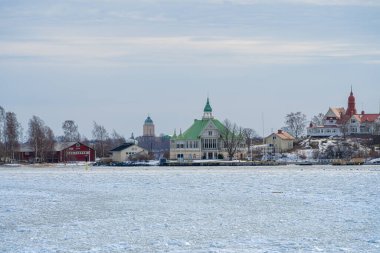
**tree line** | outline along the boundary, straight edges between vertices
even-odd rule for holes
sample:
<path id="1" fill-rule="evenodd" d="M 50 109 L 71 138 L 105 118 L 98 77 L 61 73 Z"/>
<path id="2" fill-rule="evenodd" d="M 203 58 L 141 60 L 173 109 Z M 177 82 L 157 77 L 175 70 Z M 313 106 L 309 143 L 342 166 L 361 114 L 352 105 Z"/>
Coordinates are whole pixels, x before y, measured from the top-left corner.
<path id="1" fill-rule="evenodd" d="M 95 149 L 98 157 L 105 157 L 111 149 L 125 143 L 125 138 L 114 130 L 110 134 L 103 125 L 93 122 L 92 139 L 90 140 L 80 134 L 78 130 L 78 125 L 72 120 L 65 120 L 62 124 L 63 135 L 57 137 L 51 128 L 39 117 L 35 115 L 29 120 L 25 138 L 24 131 L 14 112 L 7 112 L 0 105 L 0 161 L 4 161 L 7 159 L 12 160 L 16 159 L 15 154 L 21 144 L 28 144 L 40 161 L 47 161 L 53 154 L 54 146 L 56 142 L 81 142 Z M 228 158 L 232 160 L 234 156 L 241 147 L 247 146 L 249 154 L 254 139 L 259 137 L 255 130 L 241 127 L 227 119 L 223 122 L 226 130 L 221 135 L 222 143 L 228 154 Z M 300 112 L 293 112 L 286 115 L 285 120 L 285 125 L 296 139 L 299 139 L 304 133 L 307 124 L 306 115 Z M 323 125 L 324 115 L 321 113 L 312 118 L 312 122 L 317 125 Z"/>
<path id="2" fill-rule="evenodd" d="M 34 153 L 36 158 L 41 162 L 48 161 L 54 154 L 54 147 L 57 142 L 80 142 L 93 148 L 94 148 L 98 156 L 102 157 L 106 156 L 111 149 L 125 142 L 125 138 L 114 130 L 109 134 L 105 127 L 93 121 L 92 139 L 90 140 L 80 134 L 78 130 L 78 125 L 72 120 L 65 120 L 62 124 L 63 135 L 59 136 L 56 136 L 53 131 L 40 117 L 33 115 L 31 119 L 28 122 L 28 127 L 24 137 L 24 130 L 17 118 L 17 115 L 13 112 L 7 112 L 4 108 L 0 106 L 0 162 L 7 162 L 17 160 L 16 154 L 21 145 L 25 144 L 29 146 Z"/>

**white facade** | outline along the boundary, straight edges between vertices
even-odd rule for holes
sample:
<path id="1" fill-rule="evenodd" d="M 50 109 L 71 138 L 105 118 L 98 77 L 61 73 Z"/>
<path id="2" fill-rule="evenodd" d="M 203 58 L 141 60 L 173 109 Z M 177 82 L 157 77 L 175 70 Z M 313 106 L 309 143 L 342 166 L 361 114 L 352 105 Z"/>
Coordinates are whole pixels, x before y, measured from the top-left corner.
<path id="1" fill-rule="evenodd" d="M 309 127 L 307 130 L 307 135 L 313 137 L 323 137 L 338 136 L 343 136 L 341 128 L 337 125 L 335 126 L 325 126 Z"/>
<path id="2" fill-rule="evenodd" d="M 348 99 L 347 110 L 343 108 L 329 108 L 328 112 L 325 114 L 322 125 L 315 125 L 311 123 L 309 128 L 307 128 L 307 132 L 308 136 L 315 137 L 330 137 L 334 136 L 357 135 L 373 135 L 380 134 L 380 131 L 378 126 L 378 122 L 380 122 L 380 114 L 366 114 L 363 110 L 359 115 L 357 112 L 355 102 L 355 98 L 351 89 L 350 97 L 349 95 Z"/>

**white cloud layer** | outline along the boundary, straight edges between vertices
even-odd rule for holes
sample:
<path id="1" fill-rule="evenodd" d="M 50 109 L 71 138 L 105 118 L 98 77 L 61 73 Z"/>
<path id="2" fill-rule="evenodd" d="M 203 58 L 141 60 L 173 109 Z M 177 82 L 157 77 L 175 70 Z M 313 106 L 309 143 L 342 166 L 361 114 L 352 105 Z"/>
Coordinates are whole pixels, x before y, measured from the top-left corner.
<path id="1" fill-rule="evenodd" d="M 208 65 L 221 64 L 277 64 L 312 63 L 327 58 L 340 61 L 362 61 L 362 58 L 380 56 L 380 50 L 378 46 L 374 45 L 353 44 L 331 41 L 290 41 L 270 39 L 242 38 L 174 36 L 176 37 L 57 37 L 38 40 L 20 41 L 6 41 L 0 42 L 0 57 L 1 61 L 17 60 L 24 61 L 29 58 L 36 62 L 40 60 L 51 63 L 92 63 L 105 64 L 115 63 L 123 65 L 188 64 L 204 64 Z M 371 60 L 366 58 L 367 63 Z"/>
<path id="2" fill-rule="evenodd" d="M 243 4 L 300 4 L 323 5 L 327 5 L 350 6 L 354 5 L 358 6 L 369 6 L 367 5 L 374 6 L 380 6 L 380 1 L 376 0 L 210 0 L 210 2 L 219 3 Z"/>

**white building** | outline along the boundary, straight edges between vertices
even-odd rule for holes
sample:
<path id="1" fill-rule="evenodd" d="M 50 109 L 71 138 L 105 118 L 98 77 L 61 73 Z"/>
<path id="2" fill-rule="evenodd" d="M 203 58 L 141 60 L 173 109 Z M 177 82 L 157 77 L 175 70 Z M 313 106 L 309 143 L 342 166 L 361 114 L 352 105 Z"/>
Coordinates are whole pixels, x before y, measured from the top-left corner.
<path id="1" fill-rule="evenodd" d="M 171 139 L 170 152 L 170 160 L 202 160 L 228 159 L 228 153 L 224 145 L 221 137 L 224 132 L 228 131 L 224 125 L 219 120 L 215 119 L 212 113 L 212 108 L 209 102 L 208 98 L 205 106 L 202 119 L 195 119 L 193 123 L 184 133 L 180 132 L 178 136 L 174 134 Z M 233 159 L 244 159 L 246 155 L 244 151 L 244 146 L 238 147 Z"/>
<path id="2" fill-rule="evenodd" d="M 315 125 L 312 122 L 307 129 L 307 135 L 313 137 L 329 137 L 333 136 L 356 135 L 371 135 L 380 134 L 378 127 L 380 123 L 380 114 L 367 114 L 363 111 L 359 114 L 357 113 L 356 106 L 355 98 L 351 89 L 350 97 L 349 95 L 347 110 L 343 108 L 330 108 L 326 114 L 323 120 L 323 124 L 319 126 Z"/>

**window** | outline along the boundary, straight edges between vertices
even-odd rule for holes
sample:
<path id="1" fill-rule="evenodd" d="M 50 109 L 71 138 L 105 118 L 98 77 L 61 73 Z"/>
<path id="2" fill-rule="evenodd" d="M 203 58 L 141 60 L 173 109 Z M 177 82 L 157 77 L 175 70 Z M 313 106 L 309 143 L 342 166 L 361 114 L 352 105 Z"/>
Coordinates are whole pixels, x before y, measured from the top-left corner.
<path id="1" fill-rule="evenodd" d="M 205 149 L 216 149 L 217 147 L 217 140 L 215 139 L 203 139 L 202 142 L 202 147 Z"/>
<path id="2" fill-rule="evenodd" d="M 183 149 L 185 146 L 185 144 L 183 143 L 177 143 L 176 146 L 177 149 Z"/>
<path id="3" fill-rule="evenodd" d="M 210 130 L 208 133 L 209 136 L 212 136 L 213 134 L 212 130 L 211 132 Z"/>

